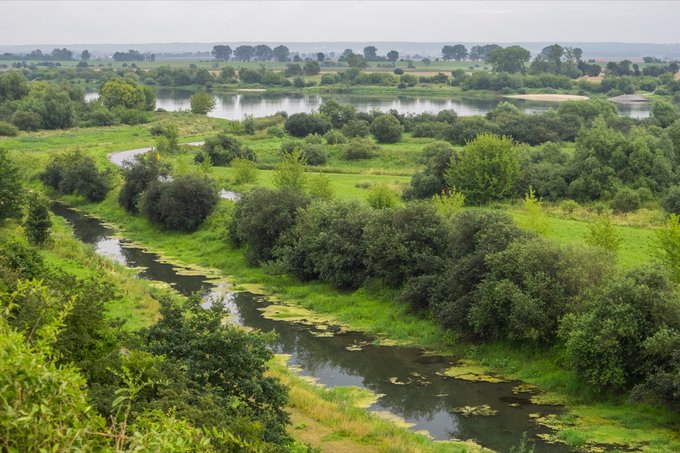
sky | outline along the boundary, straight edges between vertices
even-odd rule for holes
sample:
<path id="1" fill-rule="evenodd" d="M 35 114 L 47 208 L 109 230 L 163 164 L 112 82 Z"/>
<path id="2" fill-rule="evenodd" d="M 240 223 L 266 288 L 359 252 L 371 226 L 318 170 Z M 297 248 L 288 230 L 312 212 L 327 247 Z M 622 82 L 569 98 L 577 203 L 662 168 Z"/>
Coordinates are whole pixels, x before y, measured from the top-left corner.
<path id="1" fill-rule="evenodd" d="M 232 42 L 247 41 L 280 42 L 385 41 L 434 42 L 613 42 L 680 43 L 680 2 L 676 1 L 440 1 L 257 1 L 222 2 L 176 1 L 0 1 L 0 45 L 38 44 L 168 43 L 173 42 Z"/>

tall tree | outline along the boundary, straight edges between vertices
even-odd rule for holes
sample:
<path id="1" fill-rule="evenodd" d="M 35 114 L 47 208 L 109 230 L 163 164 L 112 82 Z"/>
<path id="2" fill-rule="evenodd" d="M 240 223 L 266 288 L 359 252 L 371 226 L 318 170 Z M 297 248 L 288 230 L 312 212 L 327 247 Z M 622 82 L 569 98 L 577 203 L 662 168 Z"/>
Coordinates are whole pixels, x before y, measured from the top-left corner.
<path id="1" fill-rule="evenodd" d="M 466 58 L 468 54 L 467 48 L 462 44 L 458 44 L 452 47 L 452 56 L 456 61 L 460 61 Z"/>
<path id="2" fill-rule="evenodd" d="M 444 45 L 441 52 L 442 54 L 442 58 L 447 61 L 453 60 L 454 56 L 454 50 L 453 46 L 449 45 Z"/>
<path id="3" fill-rule="evenodd" d="M 324 53 L 320 52 L 319 51 L 316 55 L 316 57 L 318 62 L 322 62 L 324 61 L 326 57 Z"/>
<path id="4" fill-rule="evenodd" d="M 283 45 L 279 45 L 273 49 L 273 54 L 276 61 L 283 62 L 288 61 L 288 60 L 290 53 L 289 49 L 285 46 Z"/>
<path id="5" fill-rule="evenodd" d="M 18 167 L 10 158 L 7 150 L 0 148 L 0 222 L 9 218 L 17 218 L 21 216 L 21 210 L 24 198 L 24 191 Z"/>
<path id="6" fill-rule="evenodd" d="M 269 46 L 261 44 L 254 47 L 255 58 L 259 61 L 268 61 L 272 59 L 274 55 L 273 50 Z"/>
<path id="7" fill-rule="evenodd" d="M 386 56 L 389 62 L 396 62 L 399 58 L 399 52 L 395 50 L 392 50 L 388 52 Z"/>
<path id="8" fill-rule="evenodd" d="M 234 51 L 234 58 L 240 61 L 249 61 L 253 58 L 254 54 L 254 50 L 253 46 L 246 45 L 242 45 L 237 47 Z"/>
<path id="9" fill-rule="evenodd" d="M 376 47 L 371 45 L 371 46 L 364 47 L 363 52 L 363 54 L 367 61 L 372 61 L 376 60 L 377 56 L 377 49 Z"/>
<path id="10" fill-rule="evenodd" d="M 211 54 L 215 59 L 220 60 L 227 61 L 231 58 L 232 54 L 232 50 L 230 46 L 226 45 L 215 45 L 212 50 Z"/>
<path id="11" fill-rule="evenodd" d="M 86 49 L 87 50 L 83 50 L 81 54 L 81 60 L 86 61 L 88 61 L 91 57 L 91 56 L 88 50 Z"/>
<path id="12" fill-rule="evenodd" d="M 488 54 L 486 61 L 492 65 L 493 71 L 498 72 L 516 73 L 523 71 L 525 63 L 529 61 L 531 52 L 519 46 L 511 46 L 504 48 L 499 47 L 493 50 Z"/>

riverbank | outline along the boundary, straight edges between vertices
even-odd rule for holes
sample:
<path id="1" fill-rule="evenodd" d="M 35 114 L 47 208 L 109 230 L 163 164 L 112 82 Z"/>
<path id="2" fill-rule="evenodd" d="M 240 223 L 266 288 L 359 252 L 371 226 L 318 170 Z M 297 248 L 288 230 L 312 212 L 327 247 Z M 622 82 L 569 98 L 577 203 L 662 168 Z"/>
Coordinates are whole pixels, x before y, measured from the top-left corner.
<path id="1" fill-rule="evenodd" d="M 417 318 L 404 307 L 394 303 L 395 293 L 374 282 L 353 293 L 343 293 L 319 282 L 301 283 L 288 276 L 275 274 L 272 269 L 248 268 L 239 250 L 231 250 L 226 244 L 227 225 L 232 206 L 224 201 L 218 210 L 197 233 L 189 235 L 161 231 L 141 218 L 128 215 L 118 207 L 114 196 L 110 195 L 102 204 L 79 204 L 79 208 L 124 228 L 126 237 L 143 244 L 164 255 L 167 259 L 186 265 L 217 269 L 235 284 L 235 289 L 253 289 L 277 300 L 303 307 L 357 330 L 376 336 L 378 343 L 420 346 L 441 353 L 475 359 L 487 369 L 540 387 L 544 391 L 539 400 L 569 405 L 569 413 L 548 422 L 556 431 L 553 438 L 579 448 L 601 444 L 623 444 L 630 448 L 652 451 L 669 451 L 680 449 L 680 440 L 674 430 L 679 417 L 667 411 L 646 406 L 626 404 L 623 396 L 616 400 L 607 402 L 594 402 L 588 399 L 586 390 L 573 373 L 560 368 L 558 351 L 540 351 L 518 348 L 507 344 L 470 345 L 462 344 L 449 332 L 443 331 L 431 320 Z M 650 444 L 662 450 L 649 449 Z"/>

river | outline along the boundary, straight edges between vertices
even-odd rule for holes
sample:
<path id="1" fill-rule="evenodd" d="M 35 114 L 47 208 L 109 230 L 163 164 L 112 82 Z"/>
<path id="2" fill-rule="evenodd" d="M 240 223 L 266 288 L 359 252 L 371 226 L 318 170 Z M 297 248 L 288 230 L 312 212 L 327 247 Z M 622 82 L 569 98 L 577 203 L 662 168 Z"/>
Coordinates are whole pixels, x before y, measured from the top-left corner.
<path id="1" fill-rule="evenodd" d="M 315 111 L 325 100 L 334 99 L 341 103 L 354 105 L 357 110 L 367 112 L 374 110 L 386 111 L 394 109 L 401 113 L 409 113 L 416 114 L 426 112 L 434 113 L 450 109 L 455 110 L 459 116 L 483 115 L 494 109 L 501 102 L 506 101 L 515 105 L 523 111 L 529 113 L 539 113 L 558 106 L 559 103 L 498 98 L 494 99 L 450 98 L 445 97 L 433 98 L 414 96 L 381 97 L 337 94 L 338 95 L 311 95 L 250 92 L 235 94 L 216 94 L 216 107 L 208 116 L 233 120 L 241 120 L 247 115 L 258 117 L 270 116 L 282 110 L 290 114 Z M 158 90 L 156 107 L 169 111 L 188 111 L 191 91 L 183 90 Z M 621 115 L 637 118 L 647 118 L 650 113 L 650 105 L 646 103 L 617 104 Z M 98 98 L 97 92 L 86 93 L 86 101 Z"/>
<path id="2" fill-rule="evenodd" d="M 97 253 L 130 267 L 140 268 L 138 277 L 167 283 L 185 296 L 197 291 L 204 291 L 206 304 L 215 298 L 224 296 L 233 322 L 263 331 L 275 331 L 278 337 L 274 347 L 276 353 L 290 354 L 291 358 L 289 364 L 299 368 L 302 375 L 310 376 L 325 386 L 361 386 L 382 395 L 368 410 L 394 414 L 408 421 L 414 430 L 426 430 L 435 439 L 473 439 L 486 447 L 499 451 L 507 451 L 518 444 L 524 433 L 537 442 L 537 451 L 554 452 L 571 451 L 563 445 L 548 444 L 536 438 L 536 434 L 548 431 L 533 422 L 530 415 L 556 413 L 563 409 L 558 407 L 530 404 L 528 393 L 512 393 L 517 382 L 498 383 L 474 382 L 445 377 L 438 374 L 455 362 L 452 357 L 433 357 L 416 348 L 368 345 L 358 348 L 351 346 L 368 343 L 370 339 L 359 333 L 352 332 L 328 337 L 318 337 L 313 330 L 291 322 L 267 320 L 258 309 L 267 305 L 261 296 L 246 292 L 224 293 L 224 287 L 202 275 L 186 272 L 162 260 L 158 255 L 142 250 L 114 237 L 114 231 L 97 220 L 83 215 L 57 202 L 52 208 L 54 213 L 66 219 L 73 228 L 75 236 L 82 241 L 93 246 Z M 487 404 L 499 412 L 492 416 L 464 416 L 454 412 L 455 407 L 478 406 Z"/>

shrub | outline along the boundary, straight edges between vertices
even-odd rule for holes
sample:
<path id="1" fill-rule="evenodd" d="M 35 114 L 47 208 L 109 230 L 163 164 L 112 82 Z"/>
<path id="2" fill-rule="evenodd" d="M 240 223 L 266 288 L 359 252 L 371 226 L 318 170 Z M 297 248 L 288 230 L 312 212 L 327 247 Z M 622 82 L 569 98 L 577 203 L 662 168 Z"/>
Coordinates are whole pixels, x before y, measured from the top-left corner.
<path id="1" fill-rule="evenodd" d="M 575 200 L 568 199 L 561 202 L 559 206 L 565 213 L 570 214 L 571 214 L 577 210 L 580 206 Z"/>
<path id="2" fill-rule="evenodd" d="M 27 216 L 24 222 L 24 228 L 27 240 L 33 245 L 40 246 L 48 242 L 50 235 L 50 229 L 52 225 L 48 208 L 48 200 L 41 196 L 34 194 L 29 201 L 28 212 Z"/>
<path id="3" fill-rule="evenodd" d="M 18 133 L 18 128 L 13 125 L 4 121 L 0 121 L 0 136 L 16 136 Z"/>
<path id="4" fill-rule="evenodd" d="M 379 143 L 395 143 L 400 141 L 403 131 L 403 127 L 397 119 L 391 114 L 379 115 L 371 124 L 370 131 Z"/>
<path id="5" fill-rule="evenodd" d="M 330 123 L 321 116 L 320 115 L 303 113 L 298 113 L 289 116 L 285 123 L 285 130 L 291 135 L 297 137 L 304 137 L 311 134 L 315 134 L 324 135 L 331 127 Z"/>
<path id="6" fill-rule="evenodd" d="M 231 167 L 234 173 L 234 181 L 238 184 L 255 183 L 258 178 L 258 170 L 254 162 L 246 159 L 238 158 L 234 158 L 231 163 Z"/>
<path id="7" fill-rule="evenodd" d="M 200 91 L 193 94 L 190 99 L 190 109 L 193 114 L 205 115 L 214 109 L 216 105 L 216 101 L 213 96 L 205 92 Z"/>
<path id="8" fill-rule="evenodd" d="M 416 173 L 412 178 L 409 187 L 404 191 L 404 199 L 419 199 L 428 198 L 441 193 L 446 189 L 445 173 L 450 166 L 452 157 L 454 150 L 452 146 L 446 142 L 440 141 L 429 144 L 425 147 L 419 159 L 419 163 L 424 164 L 425 168 L 420 172 Z"/>
<path id="9" fill-rule="evenodd" d="M 368 208 L 355 202 L 337 201 L 333 202 L 319 202 L 309 205 L 300 213 L 295 225 L 289 232 L 284 235 L 276 251 L 276 255 L 290 272 L 303 280 L 319 279 L 340 288 L 355 288 L 360 286 L 366 278 L 365 249 L 363 241 L 364 229 L 373 214 Z"/>
<path id="10" fill-rule="evenodd" d="M 480 116 L 468 116 L 459 118 L 454 124 L 449 127 L 445 134 L 445 139 L 455 145 L 464 145 L 468 142 L 473 140 L 478 136 L 484 134 L 494 134 L 498 133 L 499 129 L 498 125 Z"/>
<path id="11" fill-rule="evenodd" d="M 316 166 L 320 166 L 325 165 L 327 158 L 323 145 L 319 144 L 306 143 L 302 145 L 302 158 L 304 162 L 308 165 Z"/>
<path id="12" fill-rule="evenodd" d="M 0 147 L 0 223 L 6 219 L 13 218 L 19 218 L 22 213 L 22 208 L 24 200 L 24 189 L 19 168 L 12 159 L 10 159 L 8 151 Z"/>
<path id="13" fill-rule="evenodd" d="M 348 121 L 342 128 L 343 135 L 349 138 L 362 137 L 368 137 L 370 130 L 368 121 L 357 119 Z"/>
<path id="14" fill-rule="evenodd" d="M 393 73 L 397 75 L 401 75 L 404 74 L 404 70 L 400 68 L 395 68 L 393 71 Z"/>
<path id="15" fill-rule="evenodd" d="M 212 165 L 219 166 L 227 166 L 235 158 L 240 158 L 255 161 L 255 154 L 251 149 L 246 147 L 235 137 L 225 134 L 220 134 L 216 136 L 207 138 L 203 146 L 203 152 L 210 157 Z M 203 156 L 199 153 L 196 158 L 197 162 L 203 162 Z"/>
<path id="16" fill-rule="evenodd" d="M 624 213 L 631 212 L 637 210 L 641 207 L 641 203 L 639 195 L 637 192 L 629 188 L 621 188 L 610 202 L 610 206 L 615 212 Z"/>
<path id="17" fill-rule="evenodd" d="M 344 145 L 343 154 L 343 158 L 349 160 L 369 159 L 375 156 L 375 151 L 379 148 L 370 139 L 364 138 L 354 138 L 349 140 L 347 144 Z"/>
<path id="18" fill-rule="evenodd" d="M 41 128 L 42 121 L 42 117 L 37 113 L 32 111 L 18 110 L 14 112 L 11 118 L 12 124 L 21 130 L 28 131 L 35 131 Z"/>
<path id="19" fill-rule="evenodd" d="M 499 137 L 489 134 L 482 134 L 466 145 L 460 159 L 452 162 L 450 167 L 445 176 L 448 186 L 458 188 L 472 204 L 481 204 L 505 198 L 511 194 L 519 177 L 520 164 L 518 155 L 511 139 L 504 137 Z"/>
<path id="20" fill-rule="evenodd" d="M 39 175 L 42 182 L 63 194 L 75 194 L 83 196 L 94 202 L 102 201 L 111 188 L 110 171 L 99 171 L 93 159 L 77 150 L 55 156 L 49 161 L 45 170 Z"/>
<path id="21" fill-rule="evenodd" d="M 162 182 L 156 181 L 142 194 L 140 202 L 140 211 L 152 222 L 158 224 L 167 229 L 185 232 L 195 231 L 213 210 L 217 204 L 219 198 L 217 189 L 210 180 L 196 176 L 182 176 L 170 181 Z"/>
<path id="22" fill-rule="evenodd" d="M 588 225 L 588 232 L 584 241 L 590 245 L 600 247 L 605 250 L 613 253 L 617 252 L 623 240 L 620 233 L 616 230 L 608 214 L 601 215 L 594 221 Z"/>
<path id="23" fill-rule="evenodd" d="M 169 174 L 169 167 L 165 164 L 163 164 L 151 153 L 135 155 L 134 159 L 123 162 L 123 174 L 124 182 L 119 193 L 118 202 L 126 211 L 133 213 L 139 213 L 139 203 L 141 195 L 150 185 Z"/>
<path id="24" fill-rule="evenodd" d="M 306 171 L 304 157 L 295 149 L 291 154 L 287 154 L 283 156 L 272 177 L 273 182 L 276 187 L 280 189 L 286 189 L 296 191 L 304 191 L 307 180 L 305 172 Z"/>
<path id="25" fill-rule="evenodd" d="M 285 137 L 285 130 L 282 128 L 278 126 L 269 126 L 266 131 L 268 136 L 270 137 L 281 138 Z"/>
<path id="26" fill-rule="evenodd" d="M 343 144 L 347 142 L 347 138 L 340 131 L 336 130 L 332 130 L 325 134 L 324 138 L 325 138 L 327 144 L 332 145 L 339 144 Z"/>
<path id="27" fill-rule="evenodd" d="M 680 186 L 673 186 L 668 189 L 666 194 L 662 200 L 662 205 L 665 210 L 669 213 L 676 214 L 680 214 Z"/>
<path id="28" fill-rule="evenodd" d="M 300 208 L 304 208 L 309 202 L 305 195 L 300 191 L 287 189 L 281 190 L 274 190 L 262 188 L 256 188 L 242 196 L 241 200 L 237 202 L 229 228 L 230 238 L 235 245 L 245 247 L 245 259 L 251 265 L 261 264 L 274 259 L 274 249 L 282 235 L 292 228 L 296 221 Z"/>
<path id="29" fill-rule="evenodd" d="M 446 246 L 446 229 L 441 219 L 431 205 L 421 202 L 412 202 L 401 208 L 384 210 L 366 225 L 364 236 L 366 251 L 366 262 L 370 275 L 381 278 L 388 284 L 395 287 L 400 285 L 409 278 L 433 273 L 441 270 Z"/>
<path id="30" fill-rule="evenodd" d="M 398 198 L 394 191 L 385 185 L 380 184 L 374 187 L 370 190 L 367 196 L 367 201 L 370 206 L 375 209 L 387 209 L 395 207 L 398 202 Z"/>

